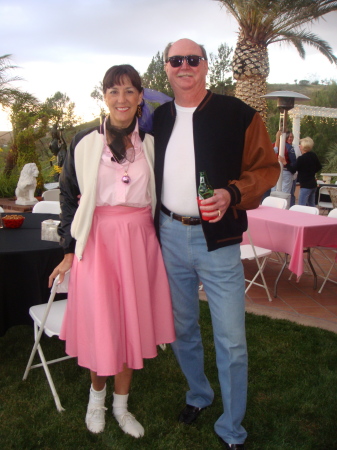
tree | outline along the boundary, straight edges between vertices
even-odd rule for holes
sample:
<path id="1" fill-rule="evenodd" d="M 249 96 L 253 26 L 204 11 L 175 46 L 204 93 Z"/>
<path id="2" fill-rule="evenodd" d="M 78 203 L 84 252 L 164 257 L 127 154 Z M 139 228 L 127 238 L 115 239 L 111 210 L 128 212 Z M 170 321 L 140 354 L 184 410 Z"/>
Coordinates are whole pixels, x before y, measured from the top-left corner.
<path id="1" fill-rule="evenodd" d="M 6 163 L 6 174 L 9 175 L 16 164 L 20 170 L 27 163 L 35 162 L 41 171 L 36 150 L 35 142 L 46 135 L 49 128 L 50 121 L 53 117 L 45 105 L 40 103 L 34 96 L 28 93 L 21 93 L 16 99 L 11 107 L 10 118 L 12 124 L 13 134 L 13 140 L 9 159 Z M 40 172 L 38 180 L 38 186 L 43 184 L 42 176 Z"/>
<path id="2" fill-rule="evenodd" d="M 326 161 L 323 165 L 323 169 L 322 170 L 323 173 L 336 173 L 337 171 L 337 143 L 332 143 L 334 144 L 331 144 L 326 155 Z"/>
<path id="3" fill-rule="evenodd" d="M 223 94 L 227 94 L 232 92 L 233 88 L 232 77 L 228 76 L 232 70 L 232 64 L 231 59 L 233 48 L 228 47 L 226 43 L 219 45 L 217 54 L 211 53 L 209 55 L 209 73 L 209 85 L 210 89 L 217 93 Z"/>
<path id="4" fill-rule="evenodd" d="M 142 83 L 144 87 L 151 89 L 156 90 L 165 94 L 171 97 L 175 97 L 168 81 L 166 73 L 164 69 L 164 63 L 163 54 L 160 54 L 160 52 L 157 52 L 156 56 L 153 57 L 149 66 L 146 72 L 142 76 Z"/>
<path id="5" fill-rule="evenodd" d="M 313 150 L 318 156 L 322 164 L 329 164 L 331 156 L 328 151 L 332 143 L 337 143 L 337 135 L 336 118 L 305 116 L 301 122 L 301 137 L 309 136 L 313 139 L 315 144 Z M 337 82 L 331 82 L 333 83 L 315 92 L 311 96 L 310 105 L 329 108 L 337 108 Z"/>
<path id="6" fill-rule="evenodd" d="M 0 104 L 3 108 L 7 107 L 15 101 L 16 97 L 20 94 L 20 90 L 12 87 L 10 85 L 12 82 L 22 80 L 22 78 L 15 76 L 10 76 L 9 71 L 18 67 L 13 65 L 12 64 L 10 59 L 11 55 L 7 54 L 0 57 Z"/>
<path id="7" fill-rule="evenodd" d="M 100 117 L 102 117 L 106 115 L 105 104 L 104 106 L 103 89 L 103 84 L 104 83 L 100 82 L 99 86 L 95 86 L 93 91 L 91 92 L 90 96 L 96 101 L 98 106 L 100 110 Z"/>
<path id="8" fill-rule="evenodd" d="M 58 128 L 67 130 L 71 128 L 78 123 L 78 119 L 75 115 L 74 111 L 75 107 L 75 103 L 70 101 L 70 98 L 64 93 L 58 91 L 51 97 L 47 98 L 44 104 L 44 107 L 47 112 L 50 109 L 49 115 L 54 117 L 54 124 Z"/>
<path id="9" fill-rule="evenodd" d="M 237 81 L 235 95 L 258 110 L 265 121 L 266 117 L 267 105 L 265 99 L 259 98 L 267 93 L 266 82 L 269 72 L 268 46 L 273 43 L 284 42 L 294 45 L 301 58 L 305 57 L 304 44 L 312 46 L 322 53 L 332 63 L 337 64 L 337 59 L 333 54 L 332 49 L 328 43 L 304 28 L 306 24 L 312 23 L 330 12 L 337 10 L 337 1 L 327 0 L 215 0 L 222 4 L 237 21 L 239 26 L 239 34 L 233 58 L 233 76 Z"/>
<path id="10" fill-rule="evenodd" d="M 6 161 L 5 172 L 8 177 L 16 165 L 20 171 L 26 163 L 36 162 L 40 172 L 37 181 L 37 189 L 42 191 L 43 185 L 43 178 L 36 146 L 37 141 L 46 136 L 50 129 L 51 124 L 56 124 L 62 127 L 68 127 L 68 129 L 75 123 L 76 119 L 73 113 L 74 105 L 66 95 L 58 92 L 52 97 L 48 98 L 44 103 L 39 102 L 36 97 L 28 93 L 21 92 L 16 98 L 10 109 L 10 119 L 12 124 L 13 134 L 13 139 L 11 148 Z"/>

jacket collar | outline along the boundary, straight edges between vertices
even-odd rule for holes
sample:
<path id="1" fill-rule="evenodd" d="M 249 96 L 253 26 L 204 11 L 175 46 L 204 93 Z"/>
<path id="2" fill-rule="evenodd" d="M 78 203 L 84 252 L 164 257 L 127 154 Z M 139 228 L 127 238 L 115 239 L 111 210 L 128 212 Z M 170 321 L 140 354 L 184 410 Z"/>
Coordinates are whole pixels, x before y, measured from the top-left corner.
<path id="1" fill-rule="evenodd" d="M 208 103 L 213 96 L 214 94 L 209 90 L 208 89 L 206 95 L 204 98 L 201 102 L 197 107 L 196 111 L 201 111 Z M 176 115 L 175 100 L 174 98 L 171 103 L 171 113 L 174 118 Z"/>

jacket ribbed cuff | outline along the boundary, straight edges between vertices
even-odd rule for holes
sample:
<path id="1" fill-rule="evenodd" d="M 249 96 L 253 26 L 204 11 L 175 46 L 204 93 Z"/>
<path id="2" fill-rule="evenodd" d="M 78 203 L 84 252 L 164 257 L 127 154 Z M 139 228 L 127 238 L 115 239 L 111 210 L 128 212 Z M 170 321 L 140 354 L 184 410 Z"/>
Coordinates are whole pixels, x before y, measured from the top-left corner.
<path id="1" fill-rule="evenodd" d="M 225 188 L 229 193 L 231 198 L 230 205 L 230 206 L 234 206 L 241 202 L 241 194 L 238 188 L 233 184 L 232 184 Z"/>

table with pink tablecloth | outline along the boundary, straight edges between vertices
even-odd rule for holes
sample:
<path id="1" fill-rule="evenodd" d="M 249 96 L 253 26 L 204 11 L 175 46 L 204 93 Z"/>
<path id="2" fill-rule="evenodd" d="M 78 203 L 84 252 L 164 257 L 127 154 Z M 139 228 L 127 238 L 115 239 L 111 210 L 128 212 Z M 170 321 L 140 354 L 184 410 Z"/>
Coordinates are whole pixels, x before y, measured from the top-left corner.
<path id="1" fill-rule="evenodd" d="M 248 224 L 254 245 L 266 248 L 276 252 L 286 253 L 291 257 L 288 268 L 299 277 L 303 272 L 303 249 L 319 246 L 324 247 L 337 247 L 337 219 L 319 215 L 314 215 L 295 211 L 285 210 L 264 206 L 258 208 L 247 212 L 248 216 Z"/>

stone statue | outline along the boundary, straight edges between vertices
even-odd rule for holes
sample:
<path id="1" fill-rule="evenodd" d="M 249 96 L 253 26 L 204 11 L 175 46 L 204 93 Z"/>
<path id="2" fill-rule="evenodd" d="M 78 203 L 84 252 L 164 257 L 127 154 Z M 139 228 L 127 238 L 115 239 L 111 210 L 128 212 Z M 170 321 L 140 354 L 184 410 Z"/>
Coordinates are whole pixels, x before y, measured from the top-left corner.
<path id="1" fill-rule="evenodd" d="M 33 205 L 38 202 L 34 195 L 37 183 L 36 177 L 38 177 L 39 171 L 35 163 L 27 163 L 23 168 L 21 172 L 17 186 L 15 191 L 16 199 L 15 203 L 19 205 Z"/>

